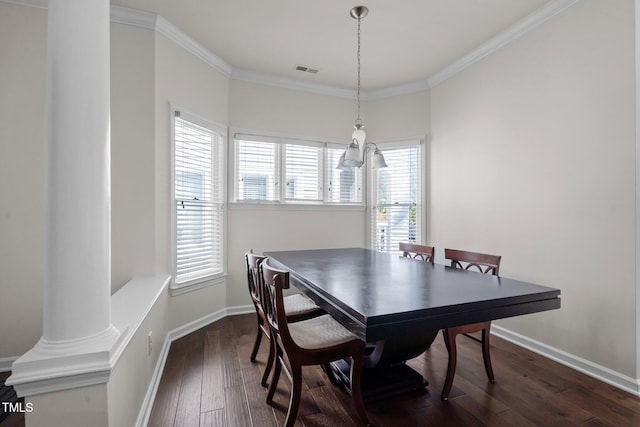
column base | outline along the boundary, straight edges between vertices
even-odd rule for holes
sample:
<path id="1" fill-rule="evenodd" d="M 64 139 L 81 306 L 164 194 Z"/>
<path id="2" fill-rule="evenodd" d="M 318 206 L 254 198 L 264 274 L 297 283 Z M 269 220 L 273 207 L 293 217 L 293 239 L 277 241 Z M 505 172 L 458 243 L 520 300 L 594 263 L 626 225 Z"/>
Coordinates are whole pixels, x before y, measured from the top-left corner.
<path id="1" fill-rule="evenodd" d="M 115 359 L 114 354 L 125 334 L 121 334 L 115 327 L 111 326 L 104 331 L 93 336 L 75 340 L 61 341 L 49 341 L 43 338 L 30 350 L 14 362 L 12 366 L 12 375 L 7 379 L 6 384 L 12 385 L 20 397 L 104 383 L 108 382 Z"/>

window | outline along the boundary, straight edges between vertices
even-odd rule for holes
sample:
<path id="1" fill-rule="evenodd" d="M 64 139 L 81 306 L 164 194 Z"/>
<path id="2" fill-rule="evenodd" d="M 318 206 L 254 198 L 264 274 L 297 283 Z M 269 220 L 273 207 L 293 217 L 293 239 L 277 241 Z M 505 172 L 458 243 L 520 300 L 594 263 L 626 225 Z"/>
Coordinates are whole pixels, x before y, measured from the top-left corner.
<path id="1" fill-rule="evenodd" d="M 361 188 L 362 170 L 357 168 L 340 170 L 336 169 L 339 158 L 345 150 L 347 143 L 331 143 L 278 137 L 235 134 L 235 153 L 234 170 L 235 186 L 234 192 L 236 201 L 300 203 L 355 204 L 362 203 Z"/>
<path id="2" fill-rule="evenodd" d="M 286 200 L 291 200 L 322 201 L 322 147 L 319 145 L 308 145 L 284 144 L 285 156 L 286 186 Z"/>
<path id="3" fill-rule="evenodd" d="M 244 200 L 268 200 L 273 201 L 279 199 L 280 178 L 279 169 L 279 146 L 271 142 L 266 142 L 242 140 L 236 144 L 236 169 L 238 173 L 237 188 L 238 198 Z"/>
<path id="4" fill-rule="evenodd" d="M 370 184 L 371 194 L 371 249 L 383 252 L 398 252 L 398 243 L 402 241 L 407 242 L 419 242 L 421 238 L 422 219 L 421 208 L 423 174 L 421 165 L 422 161 L 421 146 L 419 141 L 394 144 L 386 146 L 378 144 L 389 167 L 372 171 Z"/>
<path id="5" fill-rule="evenodd" d="M 224 128 L 210 123 L 184 112 L 173 110 L 173 139 L 174 215 L 174 269 L 173 288 L 182 288 L 207 282 L 224 275 L 224 226 L 225 222 L 224 195 Z"/>

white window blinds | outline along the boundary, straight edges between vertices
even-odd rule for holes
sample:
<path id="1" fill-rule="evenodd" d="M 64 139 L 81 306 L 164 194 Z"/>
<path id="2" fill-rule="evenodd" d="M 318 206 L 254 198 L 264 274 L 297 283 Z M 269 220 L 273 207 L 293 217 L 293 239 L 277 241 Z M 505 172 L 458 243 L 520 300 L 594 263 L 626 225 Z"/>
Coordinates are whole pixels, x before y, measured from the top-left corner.
<path id="1" fill-rule="evenodd" d="M 285 164 L 286 178 L 285 199 L 292 200 L 322 201 L 322 147 L 319 145 L 307 145 L 285 144 Z"/>
<path id="2" fill-rule="evenodd" d="M 340 156 L 345 150 L 347 144 L 339 144 L 283 137 L 265 136 L 235 133 L 234 173 L 235 185 L 234 190 L 235 200 L 242 201 L 340 203 L 362 203 L 362 169 L 356 168 L 336 170 Z"/>
<path id="3" fill-rule="evenodd" d="M 238 140 L 236 143 L 236 163 L 237 199 L 242 200 L 250 200 L 275 201 L 280 199 L 280 175 L 279 144 L 272 142 L 264 141 Z"/>
<path id="4" fill-rule="evenodd" d="M 175 230 L 175 285 L 180 286 L 201 281 L 224 273 L 223 241 L 224 220 L 223 189 L 223 136 L 206 127 L 188 120 L 188 116 L 177 111 L 174 115 L 174 162 Z"/>
<path id="5" fill-rule="evenodd" d="M 371 217 L 371 248 L 383 252 L 398 252 L 398 242 L 416 242 L 421 237 L 421 183 L 423 179 L 421 147 L 417 142 L 409 145 L 384 147 L 379 146 L 389 167 L 375 170 L 371 175 L 371 198 L 372 202 Z"/>

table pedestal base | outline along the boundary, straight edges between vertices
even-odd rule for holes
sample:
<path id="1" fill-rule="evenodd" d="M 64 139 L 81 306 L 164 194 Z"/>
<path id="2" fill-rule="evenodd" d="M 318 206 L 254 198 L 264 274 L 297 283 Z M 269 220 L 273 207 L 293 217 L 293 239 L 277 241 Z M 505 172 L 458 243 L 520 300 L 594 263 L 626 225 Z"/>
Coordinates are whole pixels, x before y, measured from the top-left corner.
<path id="1" fill-rule="evenodd" d="M 380 366 L 373 368 L 367 368 L 362 370 L 361 386 L 364 403 L 368 403 L 388 398 L 410 391 L 423 389 L 428 385 L 428 381 L 423 378 L 423 376 L 408 366 L 404 363 L 399 363 L 389 366 Z M 351 393 L 350 380 L 350 363 L 344 360 L 339 360 L 330 364 L 334 375 L 339 382 Z"/>

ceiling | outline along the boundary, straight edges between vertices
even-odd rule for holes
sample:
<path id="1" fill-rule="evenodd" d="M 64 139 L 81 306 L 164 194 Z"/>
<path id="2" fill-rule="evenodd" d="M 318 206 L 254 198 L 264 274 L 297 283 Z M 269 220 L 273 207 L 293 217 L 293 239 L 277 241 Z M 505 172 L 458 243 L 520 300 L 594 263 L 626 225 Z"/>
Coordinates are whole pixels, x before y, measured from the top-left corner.
<path id="1" fill-rule="evenodd" d="M 263 73 L 316 84 L 348 89 L 356 87 L 357 22 L 348 14 L 353 6 L 363 5 L 369 7 L 369 14 L 361 22 L 361 82 L 363 90 L 372 91 L 424 80 L 545 6 L 558 0 L 355 0 L 351 2 L 339 0 L 111 0 L 111 4 L 157 13 L 178 27 L 235 69 Z M 294 70 L 297 64 L 319 69 L 317 75 Z"/>

